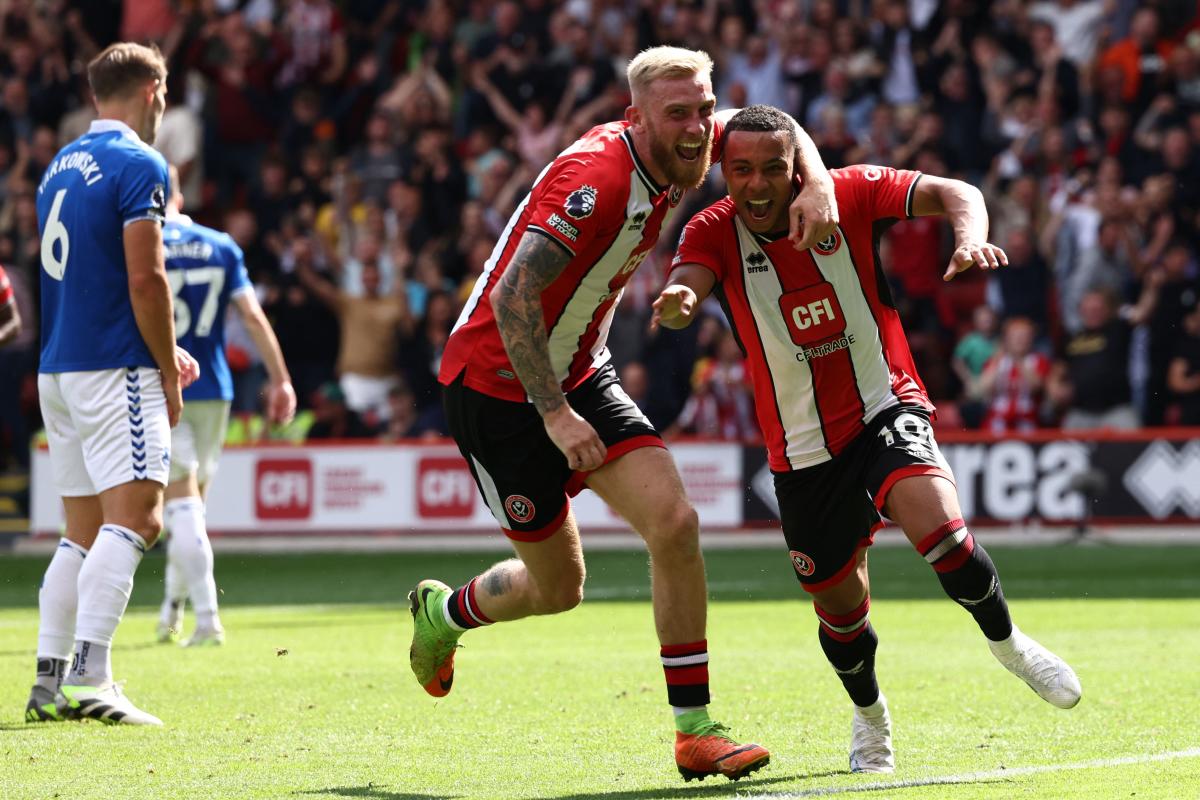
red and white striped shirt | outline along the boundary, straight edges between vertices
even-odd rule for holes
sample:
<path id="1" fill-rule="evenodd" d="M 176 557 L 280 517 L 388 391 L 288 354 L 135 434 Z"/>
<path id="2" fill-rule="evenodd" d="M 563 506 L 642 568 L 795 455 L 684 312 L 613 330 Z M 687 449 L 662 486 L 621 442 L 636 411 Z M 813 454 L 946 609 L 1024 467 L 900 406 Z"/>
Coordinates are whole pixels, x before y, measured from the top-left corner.
<path id="1" fill-rule="evenodd" d="M 573 255 L 568 267 L 541 293 L 551 363 L 564 391 L 572 390 L 611 358 L 606 343 L 615 308 L 636 268 L 650 255 L 667 220 L 682 199 L 682 189 L 657 185 L 637 154 L 627 121 L 594 127 L 546 167 L 510 219 L 456 323 L 443 354 L 438 380 L 447 385 L 465 371 L 464 384 L 485 394 L 514 401 L 526 401 L 526 393 L 507 356 L 488 297 L 503 274 L 527 230 L 547 237 Z M 714 121 L 714 159 L 718 158 L 721 124 Z"/>
<path id="2" fill-rule="evenodd" d="M 696 264 L 713 271 L 719 283 L 716 287 L 749 361 L 758 418 L 767 445 L 770 465 L 774 471 L 796 470 L 822 463 L 843 450 L 878 413 L 901 403 L 933 408 L 918 376 L 889 289 L 877 259 L 876 224 L 880 220 L 911 217 L 912 199 L 920 173 L 863 165 L 831 171 L 842 222 L 833 235 L 807 252 L 798 252 L 786 237 L 770 240 L 752 233 L 738 219 L 732 200 L 727 197 L 696 215 L 685 228 L 674 265 Z"/>
<path id="3" fill-rule="evenodd" d="M 3 267 L 0 265 L 0 307 L 5 306 L 14 301 L 14 292 L 11 284 Z"/>
<path id="4" fill-rule="evenodd" d="M 998 434 L 1015 431 L 1026 432 L 1034 430 L 1038 427 L 1038 414 L 1042 397 L 1042 386 L 1049 375 L 1051 367 L 1049 360 L 1040 353 L 1032 352 L 1023 356 L 1016 357 L 1003 353 L 995 354 L 985 365 L 984 370 L 994 372 L 994 385 L 984 428 Z"/>

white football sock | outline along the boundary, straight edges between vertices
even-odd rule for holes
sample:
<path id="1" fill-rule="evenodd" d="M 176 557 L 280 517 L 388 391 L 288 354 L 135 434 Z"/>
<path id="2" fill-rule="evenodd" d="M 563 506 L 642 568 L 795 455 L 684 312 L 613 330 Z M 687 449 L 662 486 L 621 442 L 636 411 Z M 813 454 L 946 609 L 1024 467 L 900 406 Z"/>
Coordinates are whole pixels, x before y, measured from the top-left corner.
<path id="1" fill-rule="evenodd" d="M 78 595 L 78 575 L 88 553 L 84 547 L 63 537 L 60 542 L 47 568 L 39 592 L 39 611 L 40 615 L 37 657 L 69 661 L 73 649 Z"/>
<path id="2" fill-rule="evenodd" d="M 174 627 L 182 616 L 182 607 L 187 601 L 187 587 L 183 571 L 179 563 L 179 557 L 176 545 L 177 538 L 173 534 L 173 501 L 167 501 L 164 510 L 164 530 L 168 534 L 164 543 L 166 556 L 166 563 L 164 579 L 164 598 L 160 611 L 160 626 Z"/>
<path id="3" fill-rule="evenodd" d="M 217 626 L 217 598 L 213 570 L 213 555 L 205 524 L 203 501 L 197 497 L 183 497 L 169 501 L 166 507 L 171 526 L 171 543 L 168 553 L 169 561 L 177 564 L 184 577 L 187 595 L 190 599 L 196 616 L 197 629 L 211 629 Z"/>
<path id="4" fill-rule="evenodd" d="M 114 524 L 106 524 L 101 527 L 98 537 L 80 571 L 78 582 L 79 601 L 76 622 L 76 660 L 65 683 L 99 685 L 112 678 L 108 652 L 116 629 L 124 613 L 132 590 L 134 574 L 145 552 L 146 542 L 133 530 Z"/>

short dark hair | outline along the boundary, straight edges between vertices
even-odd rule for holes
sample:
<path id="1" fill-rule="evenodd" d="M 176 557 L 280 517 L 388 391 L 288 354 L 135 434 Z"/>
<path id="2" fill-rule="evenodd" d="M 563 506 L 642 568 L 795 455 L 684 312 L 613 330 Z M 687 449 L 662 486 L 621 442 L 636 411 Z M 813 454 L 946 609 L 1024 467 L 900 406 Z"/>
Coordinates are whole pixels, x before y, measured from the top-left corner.
<path id="1" fill-rule="evenodd" d="M 119 42 L 108 46 L 88 64 L 88 80 L 96 99 L 102 101 L 114 98 L 127 96 L 151 81 L 166 81 L 167 68 L 162 54 L 156 46 L 146 46 L 130 42 Z"/>
<path id="2" fill-rule="evenodd" d="M 789 115 L 776 107 L 765 105 L 753 105 L 742 109 L 730 119 L 725 128 L 725 135 L 738 131 L 755 132 L 781 132 L 792 149 L 796 148 L 798 144 L 795 129 L 795 122 Z"/>

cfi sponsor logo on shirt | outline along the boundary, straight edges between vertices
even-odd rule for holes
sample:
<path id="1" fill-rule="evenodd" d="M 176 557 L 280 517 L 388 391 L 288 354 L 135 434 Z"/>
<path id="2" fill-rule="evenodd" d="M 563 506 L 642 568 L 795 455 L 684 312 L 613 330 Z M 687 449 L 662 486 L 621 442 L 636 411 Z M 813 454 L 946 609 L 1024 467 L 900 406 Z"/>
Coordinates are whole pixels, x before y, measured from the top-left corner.
<path id="1" fill-rule="evenodd" d="M 564 204 L 565 211 L 572 219 L 583 219 L 591 215 L 594 211 L 597 198 L 597 189 L 589 185 L 583 185 L 569 194 Z"/>
<path id="2" fill-rule="evenodd" d="M 796 358 L 802 361 L 831 354 L 837 350 L 848 348 L 853 342 L 853 337 L 845 337 L 846 322 L 835 292 L 830 283 L 824 281 L 803 288 L 786 292 L 779 299 L 780 308 L 793 343 L 802 349 Z"/>

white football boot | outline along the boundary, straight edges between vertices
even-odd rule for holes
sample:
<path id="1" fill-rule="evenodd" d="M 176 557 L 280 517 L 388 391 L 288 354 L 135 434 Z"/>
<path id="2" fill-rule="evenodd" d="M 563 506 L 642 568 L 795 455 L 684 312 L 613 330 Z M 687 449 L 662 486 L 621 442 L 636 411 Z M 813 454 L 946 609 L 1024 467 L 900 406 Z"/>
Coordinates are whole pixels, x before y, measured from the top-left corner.
<path id="1" fill-rule="evenodd" d="M 1073 708 L 1081 700 L 1081 684 L 1074 671 L 1060 658 L 1013 626 L 1012 636 L 1001 642 L 988 641 L 990 650 L 1005 668 L 1022 679 L 1041 697 L 1054 706 L 1065 709 Z"/>
<path id="2" fill-rule="evenodd" d="M 60 715 L 67 719 L 94 719 L 107 724 L 152 725 L 159 726 L 163 724 L 160 719 L 137 708 L 124 696 L 119 683 L 109 682 L 99 687 L 80 685 L 62 685 L 56 697 L 56 706 Z"/>
<path id="3" fill-rule="evenodd" d="M 851 747 L 849 757 L 850 770 L 854 773 L 892 773 L 894 769 L 894 753 L 892 748 L 890 715 L 885 698 L 881 693 L 878 700 L 868 708 L 854 706 Z"/>

